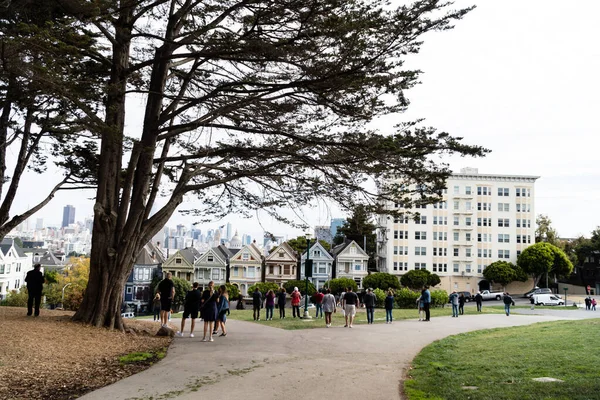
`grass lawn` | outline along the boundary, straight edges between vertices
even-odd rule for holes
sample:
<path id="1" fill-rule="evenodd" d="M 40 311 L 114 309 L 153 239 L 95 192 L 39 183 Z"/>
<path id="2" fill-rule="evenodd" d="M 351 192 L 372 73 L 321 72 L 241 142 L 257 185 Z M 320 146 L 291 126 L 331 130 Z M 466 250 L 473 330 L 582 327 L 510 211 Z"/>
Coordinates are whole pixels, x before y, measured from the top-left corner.
<path id="1" fill-rule="evenodd" d="M 565 307 L 564 305 L 560 306 L 556 305 L 558 306 L 535 306 L 535 310 L 541 309 L 558 310 L 574 311 L 580 309 L 582 309 L 581 308 L 570 306 Z M 530 305 L 524 306 L 526 305 L 520 305 L 518 306 L 511 306 L 511 315 L 514 309 L 515 313 L 517 313 L 521 309 L 525 309 L 530 310 Z M 491 308 L 495 309 L 496 310 L 504 310 L 504 306 L 492 306 Z"/>
<path id="2" fill-rule="evenodd" d="M 496 400 L 529 399 L 560 399 L 579 400 L 600 398 L 600 381 L 598 373 L 600 362 L 597 339 L 597 333 L 600 329 L 600 319 L 541 323 L 526 326 L 479 331 L 452 336 L 428 345 L 413 361 L 413 369 L 409 371 L 410 377 L 405 383 L 405 390 L 409 400 L 434 399 L 492 399 Z M 549 377 L 563 380 L 564 382 L 540 383 L 532 378 Z"/>
<path id="3" fill-rule="evenodd" d="M 279 309 L 274 309 L 273 321 L 265 321 L 265 309 L 261 309 L 261 321 L 257 322 L 253 321 L 253 313 L 252 309 L 240 310 L 231 310 L 231 314 L 228 318 L 237 320 L 248 321 L 283 329 L 291 330 L 302 329 L 325 328 L 324 319 L 314 319 L 315 309 L 309 309 L 309 313 L 313 319 L 309 320 L 304 320 L 292 317 L 292 309 L 286 309 L 286 319 L 279 319 Z M 394 309 L 393 314 L 394 320 L 418 319 L 418 311 L 415 309 Z M 431 318 L 452 315 L 451 307 L 431 309 Z M 340 308 L 338 308 L 336 313 L 333 314 L 332 323 L 333 326 L 343 326 L 345 322 Z M 375 309 L 374 316 L 374 323 L 385 323 L 385 309 Z M 359 309 L 354 324 L 367 324 L 366 312 L 364 309 Z M 498 310 L 488 307 L 484 307 L 482 312 L 503 314 L 505 310 Z M 465 307 L 465 314 L 470 315 L 477 314 L 475 307 Z"/>

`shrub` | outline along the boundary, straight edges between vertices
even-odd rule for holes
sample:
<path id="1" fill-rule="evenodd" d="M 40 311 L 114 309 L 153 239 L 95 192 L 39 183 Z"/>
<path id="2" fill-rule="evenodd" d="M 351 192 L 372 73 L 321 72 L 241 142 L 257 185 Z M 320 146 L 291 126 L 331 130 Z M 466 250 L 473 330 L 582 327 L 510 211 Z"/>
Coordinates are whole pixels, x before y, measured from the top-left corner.
<path id="1" fill-rule="evenodd" d="M 229 298 L 230 299 L 238 299 L 240 294 L 238 287 L 232 284 L 228 283 L 225 284 L 228 292 Z"/>
<path id="2" fill-rule="evenodd" d="M 351 287 L 354 292 L 356 292 L 358 288 L 356 283 L 353 279 L 342 277 L 343 278 L 338 278 L 330 280 L 325 283 L 324 287 L 330 288 L 332 294 L 338 295 L 345 291 L 347 287 Z"/>
<path id="3" fill-rule="evenodd" d="M 384 307 L 384 304 L 386 296 L 387 295 L 385 291 L 381 289 L 377 288 L 373 290 L 373 292 L 376 298 L 376 307 L 380 308 Z"/>
<path id="4" fill-rule="evenodd" d="M 420 296 L 420 292 L 414 291 L 407 288 L 403 288 L 396 291 L 395 300 L 399 308 L 417 308 L 416 300 Z"/>
<path id="5" fill-rule="evenodd" d="M 400 289 L 400 283 L 397 276 L 388 273 L 380 272 L 376 272 L 378 273 L 373 273 L 367 276 L 363 279 L 363 287 L 368 288 L 378 288 L 384 291 L 388 290 L 389 288 L 396 289 Z"/>
<path id="6" fill-rule="evenodd" d="M 294 287 L 298 287 L 299 291 L 304 295 L 306 290 L 306 281 L 304 280 L 292 280 L 287 282 L 283 285 L 283 286 L 288 294 L 292 293 L 294 289 Z M 314 285 L 309 281 L 308 291 L 309 296 L 312 296 L 316 291 L 316 289 Z"/>
<path id="7" fill-rule="evenodd" d="M 444 290 L 435 290 L 431 291 L 430 289 L 431 297 L 431 306 L 434 307 L 443 307 L 448 303 L 449 299 L 448 293 Z"/>
<path id="8" fill-rule="evenodd" d="M 270 282 L 259 282 L 249 287 L 247 292 L 249 296 L 250 295 L 254 292 L 257 287 L 262 295 L 264 297 L 269 290 L 273 290 L 274 293 L 278 293 L 276 292 L 281 288 L 276 283 Z"/>
<path id="9" fill-rule="evenodd" d="M 2 303 L 2 305 L 14 307 L 27 307 L 28 293 L 27 289 L 24 285 L 19 291 L 15 290 L 10 291 L 6 299 Z"/>

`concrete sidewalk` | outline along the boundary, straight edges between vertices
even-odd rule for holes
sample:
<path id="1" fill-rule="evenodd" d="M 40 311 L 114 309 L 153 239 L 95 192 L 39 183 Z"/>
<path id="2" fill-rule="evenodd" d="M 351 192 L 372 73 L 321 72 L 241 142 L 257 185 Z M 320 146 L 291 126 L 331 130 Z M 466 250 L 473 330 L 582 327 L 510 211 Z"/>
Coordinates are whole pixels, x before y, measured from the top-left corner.
<path id="1" fill-rule="evenodd" d="M 228 337 L 216 337 L 214 342 L 201 342 L 201 330 L 196 331 L 199 337 L 175 338 L 166 357 L 150 369 L 83 396 L 84 400 L 151 399 L 183 399 L 216 398 L 252 400 L 263 400 L 295 396 L 306 398 L 321 398 L 344 399 L 348 394 L 355 398 L 401 399 L 400 389 L 404 372 L 421 349 L 432 342 L 450 335 L 476 330 L 523 325 L 570 318 L 558 315 L 516 315 L 482 314 L 457 318 L 437 317 L 428 322 L 405 320 L 391 324 L 357 325 L 351 329 L 341 327 L 288 331 L 248 322 L 228 320 Z"/>

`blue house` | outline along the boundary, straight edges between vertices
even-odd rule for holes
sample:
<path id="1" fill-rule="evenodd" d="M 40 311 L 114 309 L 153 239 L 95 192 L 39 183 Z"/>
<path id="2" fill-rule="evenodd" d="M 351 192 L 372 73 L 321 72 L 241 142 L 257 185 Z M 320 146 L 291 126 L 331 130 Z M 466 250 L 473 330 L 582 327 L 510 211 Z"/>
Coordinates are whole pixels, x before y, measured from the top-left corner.
<path id="1" fill-rule="evenodd" d="M 151 312 L 151 303 L 153 299 L 153 289 L 151 286 L 152 280 L 156 277 L 162 278 L 162 265 L 165 260 L 163 254 L 157 246 L 149 242 L 142 250 L 135 261 L 132 271 L 125 284 L 122 311 L 133 311 L 136 315 Z"/>

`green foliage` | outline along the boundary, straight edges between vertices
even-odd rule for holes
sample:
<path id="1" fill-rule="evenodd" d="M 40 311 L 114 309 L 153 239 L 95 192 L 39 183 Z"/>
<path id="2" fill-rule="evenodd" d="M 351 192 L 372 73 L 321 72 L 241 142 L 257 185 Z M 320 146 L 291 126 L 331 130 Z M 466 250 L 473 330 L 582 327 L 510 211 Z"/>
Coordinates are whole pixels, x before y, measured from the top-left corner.
<path id="1" fill-rule="evenodd" d="M 437 290 L 430 290 L 431 300 L 431 307 L 443 307 L 447 304 L 449 300 L 449 296 L 447 292 L 444 290 L 439 289 Z"/>
<path id="2" fill-rule="evenodd" d="M 44 272 L 44 278 L 45 284 L 53 284 L 58 283 L 59 277 L 59 275 L 57 271 L 53 271 L 49 270 Z"/>
<path id="3" fill-rule="evenodd" d="M 291 280 L 286 282 L 283 286 L 288 294 L 289 294 L 293 293 L 294 287 L 298 287 L 298 290 L 304 295 L 306 291 L 306 281 L 304 280 Z M 315 286 L 309 281 L 308 291 L 308 295 L 311 296 L 315 294 L 316 290 Z"/>
<path id="4" fill-rule="evenodd" d="M 56 279 L 56 283 L 48 283 L 44 285 L 44 293 L 47 304 L 55 305 L 62 304 L 63 309 L 77 311 L 82 303 L 85 290 L 88 284 L 90 267 L 90 260 L 86 258 L 75 257 L 70 259 L 66 269 L 62 275 L 57 273 L 47 272 L 49 279 Z M 63 300 L 63 287 L 64 289 L 64 303 Z"/>
<path id="5" fill-rule="evenodd" d="M 399 308 L 417 308 L 417 304 L 416 301 L 420 295 L 420 291 L 417 291 L 406 288 L 401 288 L 395 292 L 395 300 Z"/>
<path id="6" fill-rule="evenodd" d="M 376 298 L 376 307 L 384 307 L 384 305 L 385 299 L 387 295 L 386 291 L 385 291 L 381 289 L 377 288 L 373 290 L 373 292 Z"/>
<path id="7" fill-rule="evenodd" d="M 552 222 L 547 215 L 541 214 L 537 216 L 536 221 L 535 242 L 545 242 L 557 246 L 559 245 L 559 239 L 557 231 L 551 226 Z"/>
<path id="8" fill-rule="evenodd" d="M 418 290 L 422 289 L 425 285 L 434 286 L 442 282 L 437 274 L 432 274 L 429 270 L 420 269 L 418 270 L 412 270 L 402 275 L 400 279 L 400 283 L 404 286 L 414 290 Z"/>
<path id="9" fill-rule="evenodd" d="M 327 281 L 324 286 L 325 287 L 330 289 L 332 294 L 338 295 L 347 290 L 345 288 L 351 287 L 353 291 L 357 292 L 358 288 L 356 283 L 353 279 L 342 277 L 343 278 L 338 278 Z"/>
<path id="10" fill-rule="evenodd" d="M 349 240 L 354 240 L 362 249 L 366 237 L 366 249 L 364 249 L 369 256 L 369 270 L 374 270 L 375 264 L 376 240 L 376 227 L 372 220 L 372 216 L 365 205 L 359 204 L 352 210 L 352 215 L 348 218 L 342 226 L 338 228 L 336 235 L 334 237 L 334 244 L 340 244 L 344 242 L 344 239 Z"/>
<path id="11" fill-rule="evenodd" d="M 297 238 L 291 239 L 287 241 L 288 245 L 298 253 L 301 254 L 305 253 L 307 249 L 307 240 L 305 236 L 298 236 Z M 323 247 L 328 252 L 331 248 L 330 244 L 323 240 L 319 240 L 319 242 Z M 311 240 L 311 247 L 315 244 L 314 240 Z"/>
<path id="12" fill-rule="evenodd" d="M 391 288 L 392 289 L 400 289 L 400 283 L 397 276 L 392 274 L 381 272 L 376 272 L 378 273 L 373 273 L 367 276 L 363 279 L 363 287 L 368 288 L 378 288 L 386 291 Z"/>
<path id="13" fill-rule="evenodd" d="M 567 276 L 573 271 L 573 266 L 571 262 L 562 250 L 552 244 L 541 242 L 525 248 L 518 258 L 517 264 L 524 272 L 533 276 L 536 283 L 542 275 L 552 272 L 558 276 Z"/>
<path id="14" fill-rule="evenodd" d="M 16 237 L 14 238 L 14 242 L 18 247 L 23 248 L 23 243 L 21 239 L 22 238 Z"/>
<path id="15" fill-rule="evenodd" d="M 2 305 L 14 307 L 26 307 L 28 299 L 28 293 L 27 289 L 24 285 L 19 291 L 13 290 L 8 293 L 7 298 L 3 300 Z"/>
<path id="16" fill-rule="evenodd" d="M 120 364 L 128 364 L 142 362 L 150 359 L 154 357 L 155 356 L 151 353 L 145 352 L 133 352 L 135 353 L 131 353 L 124 356 L 119 357 L 119 360 Z"/>
<path id="17" fill-rule="evenodd" d="M 489 281 L 500 284 L 504 287 L 515 280 L 516 280 L 517 276 L 516 268 L 512 263 L 504 261 L 496 261 L 486 267 L 483 272 L 483 276 Z"/>
<path id="18" fill-rule="evenodd" d="M 274 293 L 278 293 L 276 292 L 281 288 L 276 283 L 268 282 L 260 282 L 248 287 L 247 294 L 250 295 L 255 292 L 255 288 L 258 288 L 261 293 L 264 299 L 264 297 L 269 290 L 273 290 Z"/>
<path id="19" fill-rule="evenodd" d="M 238 299 L 240 294 L 238 287 L 232 284 L 228 283 L 225 284 L 228 292 L 229 299 Z"/>
<path id="20" fill-rule="evenodd" d="M 186 280 L 175 277 L 171 277 L 174 283 L 175 291 L 175 296 L 173 302 L 173 308 L 175 312 L 184 304 L 186 295 L 189 290 L 191 290 L 191 284 Z"/>

